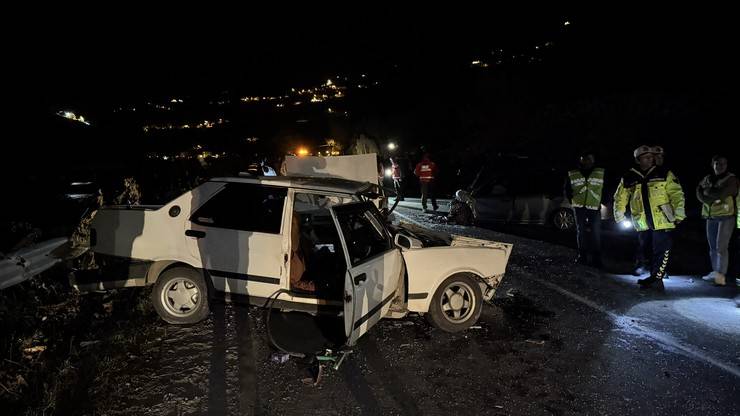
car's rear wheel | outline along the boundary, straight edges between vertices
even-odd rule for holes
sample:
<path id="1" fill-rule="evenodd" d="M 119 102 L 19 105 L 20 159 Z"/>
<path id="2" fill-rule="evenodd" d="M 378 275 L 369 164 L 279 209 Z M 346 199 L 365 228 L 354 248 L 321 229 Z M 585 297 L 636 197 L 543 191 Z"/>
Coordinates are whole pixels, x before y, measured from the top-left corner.
<path id="1" fill-rule="evenodd" d="M 574 214 L 572 210 L 567 208 L 561 208 L 554 212 L 551 220 L 554 227 L 561 231 L 569 231 L 575 229 L 575 218 Z"/>
<path id="2" fill-rule="evenodd" d="M 209 313 L 208 289 L 202 274 L 192 268 L 184 267 L 174 267 L 166 271 L 159 276 L 151 295 L 153 306 L 162 319 L 171 324 L 191 324 L 201 321 L 207 317 Z"/>
<path id="3" fill-rule="evenodd" d="M 466 329 L 473 325 L 479 318 L 482 310 L 483 297 L 480 285 L 468 275 L 458 274 L 449 277 L 438 287 L 433 296 L 426 319 L 434 326 L 447 332 L 458 332 Z"/>

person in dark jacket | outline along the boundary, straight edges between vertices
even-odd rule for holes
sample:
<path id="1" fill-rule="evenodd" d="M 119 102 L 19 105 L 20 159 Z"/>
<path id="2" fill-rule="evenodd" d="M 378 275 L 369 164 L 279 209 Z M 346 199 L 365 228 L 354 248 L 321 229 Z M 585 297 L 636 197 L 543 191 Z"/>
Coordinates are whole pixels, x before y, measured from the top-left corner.
<path id="1" fill-rule="evenodd" d="M 446 218 L 447 223 L 469 226 L 474 224 L 474 200 L 471 198 L 469 193 L 463 190 L 458 190 L 455 195 L 455 198 L 451 201 L 449 213 Z"/>

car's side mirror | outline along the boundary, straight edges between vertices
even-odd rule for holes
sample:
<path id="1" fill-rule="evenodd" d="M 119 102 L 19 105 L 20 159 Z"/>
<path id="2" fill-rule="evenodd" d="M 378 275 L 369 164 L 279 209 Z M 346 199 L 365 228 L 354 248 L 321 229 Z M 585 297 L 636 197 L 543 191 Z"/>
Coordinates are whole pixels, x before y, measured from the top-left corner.
<path id="1" fill-rule="evenodd" d="M 419 240 L 400 233 L 397 233 L 394 238 L 394 244 L 398 247 L 405 249 L 415 249 L 424 247 Z"/>

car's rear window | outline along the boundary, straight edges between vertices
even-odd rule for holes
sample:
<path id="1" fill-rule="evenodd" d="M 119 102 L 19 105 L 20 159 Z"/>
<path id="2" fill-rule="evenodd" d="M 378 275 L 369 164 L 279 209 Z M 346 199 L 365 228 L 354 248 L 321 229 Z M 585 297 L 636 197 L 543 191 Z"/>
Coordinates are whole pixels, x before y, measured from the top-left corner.
<path id="1" fill-rule="evenodd" d="M 277 187 L 269 187 L 255 184 L 227 183 L 224 188 L 198 209 L 191 218 L 193 222 L 203 226 L 232 229 L 245 231 L 271 233 L 276 234 L 280 233 L 284 203 L 287 192 L 287 188 Z"/>

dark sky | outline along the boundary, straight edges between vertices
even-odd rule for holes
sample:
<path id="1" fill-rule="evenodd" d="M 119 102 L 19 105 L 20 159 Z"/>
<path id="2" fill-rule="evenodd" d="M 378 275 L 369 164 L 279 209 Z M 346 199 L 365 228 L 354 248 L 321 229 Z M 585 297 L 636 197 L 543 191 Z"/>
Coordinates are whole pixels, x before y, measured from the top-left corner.
<path id="1" fill-rule="evenodd" d="M 567 14 L 559 11 L 521 12 L 476 9 L 400 10 L 389 8 L 324 12 L 320 7 L 304 12 L 294 10 L 290 14 L 237 12 L 211 12 L 183 17 L 157 13 L 151 16 L 143 9 L 120 16 L 114 11 L 97 16 L 69 15 L 39 19 L 16 34 L 18 41 L 14 46 L 13 68 L 28 87 L 49 97 L 111 99 L 177 90 L 233 88 L 283 88 L 297 82 L 313 82 L 316 78 L 341 71 L 386 66 L 392 63 L 430 62 L 435 65 L 459 58 L 469 59 L 470 52 L 498 46 L 518 46 L 544 39 L 563 22 Z"/>
<path id="2" fill-rule="evenodd" d="M 211 96 L 225 90 L 241 94 L 280 94 L 296 84 L 309 86 L 341 72 L 381 72 L 396 64 L 404 69 L 405 79 L 397 85 L 416 82 L 424 85 L 409 88 L 418 91 L 440 79 L 452 86 L 450 78 L 467 72 L 453 69 L 498 48 L 519 53 L 550 40 L 556 45 L 539 74 L 525 78 L 525 84 L 535 79 L 552 87 L 548 99 L 567 103 L 591 96 L 607 97 L 613 94 L 660 90 L 677 94 L 703 111 L 694 121 L 702 130 L 710 123 L 719 133 L 734 137 L 724 126 L 732 125 L 736 67 L 732 62 L 736 47 L 729 10 L 664 7 L 660 10 L 648 10 L 641 4 L 611 3 L 607 9 L 592 10 L 575 7 L 528 5 L 514 11 L 495 5 L 417 7 L 375 6 L 374 2 L 342 10 L 328 4 L 313 4 L 299 11 L 290 5 L 269 13 L 255 10 L 196 9 L 181 13 L 182 7 L 152 10 L 150 5 L 116 4 L 112 9 L 76 9 L 65 3 L 60 11 L 44 6 L 42 16 L 38 10 L 5 13 L 16 24 L 4 27 L 7 43 L 4 78 L 11 93 L 3 98 L 19 113 L 21 122 L 5 123 L 13 131 L 5 137 L 34 138 L 23 143 L 60 141 L 52 134 L 29 130 L 58 108 L 78 109 L 92 118 L 116 105 L 177 96 Z M 455 101 L 439 111 L 448 115 L 466 107 Z M 533 96 L 540 92 L 530 87 Z"/>
<path id="3" fill-rule="evenodd" d="M 282 11 L 196 9 L 184 14 L 171 10 L 119 5 L 110 10 L 79 10 L 67 8 L 41 16 L 25 12 L 11 35 L 8 78 L 14 102 L 30 116 L 36 111 L 63 106 L 104 107 L 151 98 L 201 94 L 210 96 L 224 90 L 241 93 L 278 94 L 295 85 L 315 85 L 316 81 L 341 72 L 384 71 L 396 64 L 422 75 L 425 81 L 445 74 L 449 66 L 464 64 L 497 48 L 518 52 L 554 39 L 558 51 L 549 58 L 549 70 L 576 78 L 583 89 L 667 88 L 704 90 L 711 93 L 730 89 L 732 82 L 730 61 L 733 46 L 726 17 L 728 11 L 683 9 L 646 10 L 643 6 L 619 3 L 598 11 L 574 7 L 529 5 L 515 11 L 491 5 L 428 7 L 360 6 L 341 10 L 331 5 L 316 5 L 299 10 L 285 5 Z"/>

